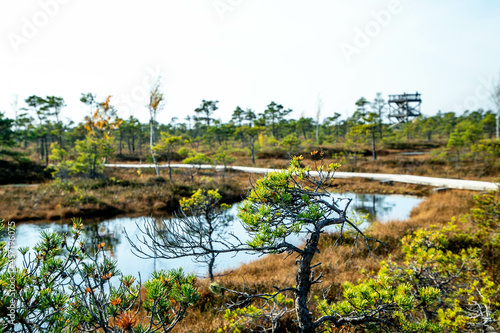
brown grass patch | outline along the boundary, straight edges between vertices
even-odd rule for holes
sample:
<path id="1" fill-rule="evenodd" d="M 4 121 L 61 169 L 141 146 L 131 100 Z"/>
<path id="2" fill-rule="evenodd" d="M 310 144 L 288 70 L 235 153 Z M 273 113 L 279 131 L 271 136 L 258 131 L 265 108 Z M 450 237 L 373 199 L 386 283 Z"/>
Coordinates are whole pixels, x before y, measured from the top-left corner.
<path id="1" fill-rule="evenodd" d="M 370 155 L 358 157 L 356 167 L 353 160 L 345 160 L 338 171 L 373 173 L 402 174 L 407 174 L 424 176 L 490 181 L 496 181 L 498 173 L 498 168 L 489 170 L 484 168 L 480 161 L 467 161 L 463 162 L 457 167 L 454 161 L 437 161 L 430 153 L 431 150 L 427 149 L 422 151 L 426 154 L 420 155 L 401 155 L 402 150 L 388 149 L 384 150 L 380 150 L 377 160 L 373 160 Z M 234 165 L 251 166 L 249 167 L 286 168 L 289 164 L 287 158 L 279 158 L 273 157 L 257 159 L 255 164 L 252 164 L 250 156 L 243 156 L 238 158 Z M 302 165 L 314 167 L 314 162 L 311 158 L 309 152 L 319 148 L 303 151 L 304 159 Z M 326 153 L 324 162 L 328 164 L 334 162 L 340 162 L 339 159 L 334 159 Z"/>
<path id="2" fill-rule="evenodd" d="M 374 223 L 367 232 L 369 236 L 382 240 L 389 245 L 389 252 L 378 246 L 374 253 L 380 258 L 369 257 L 368 252 L 359 246 L 352 248 L 352 238 L 346 237 L 345 244 L 334 248 L 331 247 L 338 236 L 330 234 L 323 235 L 320 245 L 320 253 L 316 255 L 315 260 L 323 264 L 316 271 L 322 271 L 324 275 L 322 286 L 316 286 L 313 293 L 321 297 L 325 296 L 329 301 L 339 301 L 342 297 L 342 282 L 355 282 L 364 277 L 361 273 L 361 268 L 369 272 L 378 270 L 380 260 L 385 258 L 390 254 L 396 259 L 400 254 L 399 247 L 401 238 L 420 228 L 424 228 L 433 225 L 442 225 L 451 221 L 452 217 L 461 215 L 468 212 L 473 205 L 472 196 L 474 192 L 455 190 L 431 194 L 417 207 L 413 209 L 410 218 L 406 221 L 393 221 L 385 223 Z M 227 275 L 216 279 L 219 284 L 229 288 L 241 288 L 244 284 L 246 289 L 257 289 L 261 291 L 272 291 L 274 286 L 282 287 L 295 285 L 296 269 L 295 259 L 292 255 L 285 260 L 285 255 L 267 255 L 255 261 L 241 266 Z M 223 324 L 222 315 L 212 308 L 210 309 L 195 307 L 182 324 L 173 331 L 178 332 L 216 332 Z M 199 286 L 202 296 L 210 299 L 203 304 L 212 304 L 220 306 L 208 290 L 209 281 L 201 279 Z"/>
<path id="3" fill-rule="evenodd" d="M 190 196 L 197 188 L 212 189 L 218 189 L 226 203 L 239 202 L 248 191 L 248 175 L 245 179 L 238 173 L 234 173 L 239 177 L 232 177 L 226 176 L 223 180 L 220 174 L 205 172 L 192 182 L 187 175 L 181 172 L 174 172 L 173 181 L 155 177 L 153 170 L 144 169 L 142 179 L 137 175 L 137 169 L 107 170 L 109 178 L 96 180 L 76 181 L 73 186 L 58 186 L 53 183 L 40 185 L 36 187 L 0 187 L 0 218 L 11 221 L 48 220 L 54 220 L 75 217 L 109 217 L 124 213 L 133 214 L 162 215 L 176 211 L 179 207 L 179 198 Z"/>

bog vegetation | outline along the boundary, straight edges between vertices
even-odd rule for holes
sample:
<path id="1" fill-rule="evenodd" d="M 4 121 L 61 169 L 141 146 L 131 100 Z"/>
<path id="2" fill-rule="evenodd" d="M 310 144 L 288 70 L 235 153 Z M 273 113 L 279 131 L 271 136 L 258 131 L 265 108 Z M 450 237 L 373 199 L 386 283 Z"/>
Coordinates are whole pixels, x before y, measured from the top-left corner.
<path id="1" fill-rule="evenodd" d="M 30 96 L 24 100 L 25 107 L 17 109 L 15 120 L 0 116 L 0 157 L 3 161 L 1 182 L 33 182 L 35 176 L 15 174 L 17 167 L 22 166 L 24 171 L 35 170 L 37 165 L 48 166 L 54 176 L 63 181 L 79 177 L 95 179 L 103 175 L 103 163 L 110 160 L 117 161 L 163 163 L 183 163 L 196 165 L 188 171 L 193 179 L 199 171 L 199 164 L 217 164 L 226 166 L 236 162 L 248 165 L 285 166 L 285 161 L 293 156 L 321 148 L 325 150 L 327 160 L 333 158 L 342 162 L 343 170 L 355 171 L 404 168 L 415 174 L 446 174 L 453 171 L 455 177 L 482 178 L 498 174 L 497 158 L 500 150 L 496 136 L 497 120 L 493 110 L 468 110 L 460 115 L 454 112 L 439 112 L 433 116 L 420 116 L 406 123 L 396 125 L 390 123 L 387 116 L 388 107 L 380 93 L 371 101 L 361 98 L 353 104 L 352 116 L 344 119 L 337 113 L 329 114 L 318 111 L 316 119 L 304 117 L 295 120 L 290 117 L 292 110 L 271 101 L 262 111 L 236 107 L 229 122 L 222 122 L 218 115 L 218 101 L 202 101 L 200 106 L 184 119 L 172 118 L 168 124 L 157 123 L 156 118 L 163 108 L 164 98 L 157 83 L 152 90 L 148 107 L 150 122 L 142 123 L 133 116 L 123 120 L 110 95 L 101 99 L 90 93 L 82 94 L 81 102 L 89 106 L 89 113 L 83 122 L 77 124 L 61 118 L 61 112 L 65 107 L 64 98 L 54 96 Z M 426 157 L 396 158 L 392 153 L 399 151 L 425 151 Z M 172 180 L 172 169 L 168 167 L 168 177 Z M 160 176 L 161 170 L 155 168 L 156 175 Z M 29 166 L 31 160 L 39 163 Z M 381 159 L 378 163 L 365 163 Z"/>
<path id="2" fill-rule="evenodd" d="M 405 332 L 485 332 L 498 330 L 500 317 L 500 291 L 498 285 L 499 228 L 500 206 L 495 193 L 475 196 L 475 207 L 467 214 L 444 225 L 432 225 L 405 235 L 396 247 L 402 252 L 401 256 L 388 256 L 387 243 L 370 236 L 371 230 L 363 231 L 346 218 L 346 210 L 324 189 L 338 165 L 319 165 L 320 177 L 314 178 L 309 175 L 310 168 L 300 166 L 301 158 L 294 158 L 289 169 L 269 174 L 258 181 L 246 200 L 240 204 L 238 216 L 251 238 L 247 243 L 232 243 L 224 239 L 212 238 L 213 242 L 224 242 L 223 248 L 200 241 L 203 237 L 218 237 L 209 233 L 214 227 L 213 220 L 225 210 L 226 206 L 218 202 L 219 193 L 198 191 L 181 203 L 184 208 L 201 212 L 198 217 L 180 216 L 186 224 L 192 224 L 194 228 L 175 231 L 172 238 L 168 232 L 156 246 L 171 257 L 197 256 L 210 264 L 218 253 L 230 251 L 251 251 L 259 254 L 286 255 L 285 260 L 294 260 L 297 266 L 288 273 L 296 279 L 291 285 L 282 280 L 277 283 L 260 285 L 248 281 L 226 284 L 227 280 L 214 281 L 207 290 L 199 291 L 195 276 L 185 276 L 181 269 L 155 272 L 144 284 L 138 277 L 122 275 L 103 250 L 107 244 L 81 239 L 81 223 L 75 219 L 71 235 L 42 232 L 40 243 L 32 249 L 19 247 L 19 255 L 23 258 L 21 267 L 11 267 L 9 244 L 2 242 L 0 248 L 1 310 L 6 316 L 2 318 L 3 331 L 74 331 L 139 332 L 170 331 L 193 309 L 206 313 L 206 320 L 213 320 L 212 332 L 236 332 L 261 330 L 310 332 L 350 330 Z M 323 283 L 322 263 L 315 259 L 321 252 L 345 245 L 368 256 L 378 252 L 386 258 L 360 280 L 345 282 L 332 300 L 330 290 Z M 288 235 L 299 233 L 305 235 L 305 244 L 296 246 L 288 242 Z M 324 227 L 337 224 L 338 232 L 328 236 L 324 234 Z M 156 235 L 149 234 L 152 241 Z"/>
<path id="3" fill-rule="evenodd" d="M 373 102 L 360 98 L 351 117 L 344 119 L 337 113 L 323 117 L 290 119 L 291 110 L 272 101 L 262 112 L 236 107 L 227 124 L 217 118 L 217 101 L 203 101 L 186 120 L 174 118 L 166 125 L 155 121 L 165 102 L 158 85 L 153 88 L 148 106 L 150 122 L 144 125 L 132 116 L 122 120 L 110 96 L 101 100 L 92 94 L 82 94 L 81 100 L 91 110 L 83 123 L 75 124 L 60 119 L 65 100 L 54 96 L 25 98 L 26 108 L 18 110 L 15 120 L 0 114 L 0 135 L 1 183 L 47 181 L 36 190 L 8 190 L 1 201 L 18 212 L 33 209 L 33 213 L 45 204 L 48 211 L 60 211 L 53 218 L 90 214 L 129 212 L 132 206 L 147 206 L 155 209 L 177 211 L 177 220 L 143 225 L 144 238 L 130 239 L 138 256 L 162 258 L 192 257 L 206 265 L 210 282 L 187 275 L 180 269 L 154 272 L 151 277 L 123 276 L 112 259 L 106 256 L 106 243 L 81 238 L 82 221 L 75 219 L 71 234 L 41 233 L 39 244 L 32 249 L 17 248 L 18 266 L 13 268 L 9 242 L 0 242 L 0 332 L 73 332 L 88 331 L 119 332 L 244 332 L 261 331 L 284 332 L 491 332 L 499 330 L 500 310 L 500 241 L 499 230 L 500 204 L 496 193 L 476 195 L 471 211 L 445 221 L 438 211 L 423 222 L 362 230 L 345 216 L 348 205 L 342 207 L 331 192 L 335 170 L 408 173 L 493 180 L 498 173 L 499 145 L 495 115 L 491 110 L 440 113 L 395 126 L 384 120 L 385 103 L 378 94 Z M 252 252 L 273 263 L 273 271 L 286 272 L 271 278 L 255 268 L 241 268 L 261 277 L 250 280 L 235 273 L 219 276 L 214 269 L 219 253 Z M 227 167 L 233 163 L 284 168 L 254 181 L 250 192 Z M 247 198 L 239 205 L 238 217 L 251 239 L 246 243 L 224 232 L 229 222 L 226 202 L 245 193 Z M 109 161 L 152 163 L 155 169 L 114 172 L 112 178 L 104 166 Z M 353 257 L 369 263 L 364 271 L 356 265 L 344 267 Z M 223 172 L 203 171 L 202 164 L 223 166 Z M 301 234 L 306 243 L 293 245 L 288 237 Z M 190 164 L 181 170 L 171 168 L 172 163 Z M 337 225 L 337 231 L 328 235 L 324 228 Z M 321 171 L 318 177 L 310 176 L 311 169 Z M 417 150 L 423 155 L 400 155 Z M 341 285 L 334 277 L 343 271 Z"/>

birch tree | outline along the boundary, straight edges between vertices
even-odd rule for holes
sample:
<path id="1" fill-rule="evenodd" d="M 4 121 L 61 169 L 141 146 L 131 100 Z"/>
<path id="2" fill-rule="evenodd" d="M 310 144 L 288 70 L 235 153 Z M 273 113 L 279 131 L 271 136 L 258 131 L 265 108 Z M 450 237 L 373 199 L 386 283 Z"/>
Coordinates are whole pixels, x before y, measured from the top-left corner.
<path id="1" fill-rule="evenodd" d="M 152 87 L 150 92 L 149 101 L 148 107 L 150 115 L 150 150 L 155 166 L 156 175 L 160 176 L 157 158 L 156 157 L 156 153 L 154 148 L 155 144 L 155 133 L 156 117 L 158 112 L 163 108 L 164 104 L 164 96 L 161 90 L 161 80 L 160 77 Z"/>

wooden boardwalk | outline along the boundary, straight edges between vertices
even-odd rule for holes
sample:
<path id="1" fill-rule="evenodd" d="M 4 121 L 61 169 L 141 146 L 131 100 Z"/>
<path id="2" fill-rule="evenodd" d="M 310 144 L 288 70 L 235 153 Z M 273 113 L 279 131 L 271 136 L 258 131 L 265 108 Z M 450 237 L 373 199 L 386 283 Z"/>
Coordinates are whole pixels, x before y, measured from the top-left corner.
<path id="1" fill-rule="evenodd" d="M 479 191 L 494 191 L 498 189 L 498 184 L 491 182 L 443 178 L 430 177 L 401 174 L 388 174 L 366 173 L 344 172 L 335 172 L 335 178 L 362 178 L 383 181 L 391 181 L 403 183 L 418 184 L 442 188 L 459 189 Z M 280 169 L 261 168 L 238 166 L 228 166 L 227 169 L 249 173 L 260 174 L 264 174 L 275 171 L 279 171 Z M 154 168 L 154 164 L 105 164 L 105 167 L 122 168 Z M 171 164 L 171 168 L 186 168 L 199 167 L 194 165 L 184 164 Z M 214 169 L 219 171 L 223 170 L 223 166 L 201 165 L 200 168 L 205 169 Z M 159 168 L 167 168 L 168 166 L 160 163 Z M 319 173 L 316 171 L 311 171 L 313 175 Z"/>

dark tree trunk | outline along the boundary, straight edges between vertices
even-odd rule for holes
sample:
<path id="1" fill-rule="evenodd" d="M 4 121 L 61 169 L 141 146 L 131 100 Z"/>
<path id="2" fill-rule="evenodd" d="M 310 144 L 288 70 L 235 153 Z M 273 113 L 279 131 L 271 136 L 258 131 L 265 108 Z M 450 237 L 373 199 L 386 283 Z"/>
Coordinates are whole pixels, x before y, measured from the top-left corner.
<path id="1" fill-rule="evenodd" d="M 208 264 L 208 272 L 211 283 L 212 282 L 214 281 L 214 274 L 213 269 L 214 271 L 215 257 L 213 256 L 211 256 L 209 261 Z"/>
<path id="2" fill-rule="evenodd" d="M 375 160 L 377 159 L 376 152 L 376 141 L 375 134 L 375 130 L 373 127 L 372 132 L 372 152 L 373 160 Z"/>
<path id="3" fill-rule="evenodd" d="M 208 244 L 211 251 L 210 258 L 208 264 L 208 270 L 210 281 L 213 282 L 214 280 L 214 274 L 213 270 L 214 270 L 216 254 L 214 254 L 213 249 L 214 249 L 213 244 L 214 240 L 213 239 L 214 229 L 213 225 L 213 221 L 209 214 L 207 209 L 207 211 L 205 211 L 205 220 L 208 225 Z"/>
<path id="4" fill-rule="evenodd" d="M 48 151 L 49 153 L 48 141 L 46 137 L 45 140 L 45 165 L 48 166 L 49 162 L 49 154 Z"/>
<path id="5" fill-rule="evenodd" d="M 38 149 L 40 164 L 43 160 L 43 148 L 42 139 L 40 138 L 37 139 Z"/>
<path id="6" fill-rule="evenodd" d="M 94 179 L 96 178 L 96 163 L 97 157 L 98 156 L 94 155 L 92 166 L 91 174 L 91 178 Z"/>
<path id="7" fill-rule="evenodd" d="M 316 231 L 311 234 L 310 238 L 308 241 L 299 264 L 299 267 L 296 278 L 297 285 L 296 296 L 296 308 L 295 308 L 297 315 L 299 327 L 299 331 L 302 333 L 312 333 L 316 331 L 313 318 L 308 309 L 309 296 L 312 284 L 311 277 L 311 263 L 317 249 L 320 233 Z"/>
<path id="8" fill-rule="evenodd" d="M 173 179 L 172 178 L 171 161 L 171 157 L 169 152 L 168 155 L 168 166 L 169 176 L 169 180 Z"/>
<path id="9" fill-rule="evenodd" d="M 142 153 L 142 147 L 141 149 L 142 144 L 142 140 L 141 138 L 142 132 L 139 133 L 138 141 L 138 145 L 139 155 L 143 154 Z"/>
<path id="10" fill-rule="evenodd" d="M 122 155 L 122 145 L 123 137 L 121 133 L 120 132 L 119 145 L 119 154 Z"/>
<path id="11" fill-rule="evenodd" d="M 382 114 L 382 109 L 379 109 L 379 132 L 380 138 L 382 141 L 383 137 L 383 131 Z"/>
<path id="12" fill-rule="evenodd" d="M 355 172 L 357 168 L 357 156 L 358 154 L 357 147 L 355 147 L 354 154 L 354 168 Z"/>

